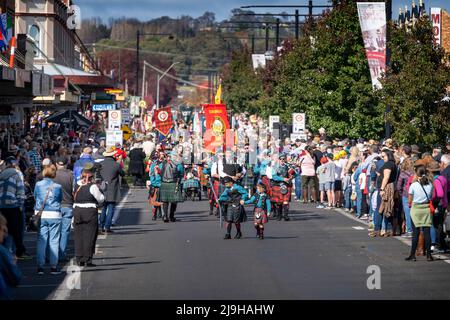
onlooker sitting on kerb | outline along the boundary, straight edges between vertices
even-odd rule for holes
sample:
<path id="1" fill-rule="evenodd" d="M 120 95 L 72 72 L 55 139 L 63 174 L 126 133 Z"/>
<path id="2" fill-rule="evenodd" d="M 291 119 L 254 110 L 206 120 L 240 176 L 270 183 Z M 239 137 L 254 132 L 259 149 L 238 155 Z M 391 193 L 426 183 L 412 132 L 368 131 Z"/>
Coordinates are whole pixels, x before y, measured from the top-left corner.
<path id="1" fill-rule="evenodd" d="M 13 256 L 8 249 L 3 246 L 3 243 L 6 238 L 8 233 L 7 224 L 6 218 L 0 214 L 0 300 L 11 300 L 12 296 L 10 290 L 10 288 L 18 285 L 21 279 L 21 272 L 16 264 L 16 260 Z"/>

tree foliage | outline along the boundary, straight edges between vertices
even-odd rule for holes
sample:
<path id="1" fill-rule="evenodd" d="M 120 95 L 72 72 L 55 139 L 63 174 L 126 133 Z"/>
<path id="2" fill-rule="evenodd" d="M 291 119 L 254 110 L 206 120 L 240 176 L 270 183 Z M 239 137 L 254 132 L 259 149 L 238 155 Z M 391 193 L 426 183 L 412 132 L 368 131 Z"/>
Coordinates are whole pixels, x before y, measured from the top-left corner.
<path id="1" fill-rule="evenodd" d="M 392 125 L 394 137 L 401 142 L 420 144 L 428 147 L 436 143 L 444 143 L 447 136 L 450 132 L 450 103 L 444 99 L 450 84 L 450 68 L 443 50 L 433 45 L 432 28 L 430 21 L 426 18 L 421 18 L 412 28 L 394 27 L 392 29 L 390 45 L 392 52 L 391 66 L 382 82 L 384 88 L 378 92 L 383 105 L 389 106 L 391 110 L 388 114 L 387 119 Z"/>
<path id="2" fill-rule="evenodd" d="M 316 25 L 304 30 L 304 37 L 294 43 L 285 43 L 285 48 L 266 68 L 264 74 L 256 75 L 251 72 L 245 76 L 247 80 L 241 83 L 238 78 L 245 68 L 238 68 L 238 73 L 233 75 L 231 83 L 240 87 L 233 92 L 242 93 L 243 97 L 234 96 L 232 106 L 236 105 L 239 99 L 251 106 L 260 106 L 259 112 L 265 115 L 272 114 L 279 114 L 283 122 L 291 123 L 293 112 L 306 112 L 308 128 L 316 132 L 321 127 L 325 127 L 331 136 L 368 137 L 378 138 L 383 131 L 383 111 L 372 89 L 367 61 L 365 56 L 356 7 L 356 1 L 348 0 L 341 3 L 319 20 Z M 252 78 L 263 78 L 265 90 L 258 95 L 253 95 L 258 101 L 248 101 L 248 92 L 254 92 L 253 83 L 258 82 Z M 226 92 L 226 101 L 230 102 L 228 96 Z"/>

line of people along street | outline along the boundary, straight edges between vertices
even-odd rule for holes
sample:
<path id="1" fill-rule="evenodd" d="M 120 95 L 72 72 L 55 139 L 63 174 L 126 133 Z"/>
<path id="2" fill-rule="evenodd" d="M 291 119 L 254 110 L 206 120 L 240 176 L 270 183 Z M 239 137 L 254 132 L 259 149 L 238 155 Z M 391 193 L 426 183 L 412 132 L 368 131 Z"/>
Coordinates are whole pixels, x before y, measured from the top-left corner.
<path id="1" fill-rule="evenodd" d="M 308 139 L 291 141 L 288 137 L 282 141 L 272 136 L 267 124 L 261 117 L 237 114 L 235 128 L 241 138 L 238 143 L 220 149 L 214 154 L 196 151 L 194 145 L 203 138 L 192 130 L 192 125 L 178 121 L 168 137 L 162 138 L 154 129 L 145 136 L 133 138 L 123 146 L 107 147 L 102 132 L 77 131 L 67 130 L 61 125 L 32 130 L 24 136 L 13 130 L 1 133 L 0 192 L 0 234 L 2 262 L 0 266 L 2 297 L 9 297 L 8 288 L 17 284 L 21 273 L 16 267 L 16 261 L 33 259 L 23 242 L 26 232 L 37 232 L 36 270 L 38 275 L 49 273 L 53 275 L 61 274 L 61 267 L 73 257 L 79 267 L 94 267 L 95 246 L 98 235 L 114 235 L 113 227 L 120 222 L 120 211 L 115 208 L 121 200 L 121 185 L 125 184 L 126 172 L 130 176 L 135 187 L 147 186 L 152 219 L 174 224 L 179 204 L 185 201 L 208 201 L 209 215 L 223 219 L 226 240 L 243 238 L 241 223 L 247 222 L 249 209 L 255 230 L 255 237 L 262 240 L 267 232 L 267 223 L 271 220 L 292 220 L 292 202 L 313 205 L 318 209 L 343 210 L 369 222 L 369 237 L 401 236 L 412 239 L 412 249 L 407 261 L 415 261 L 418 244 L 424 239 L 427 260 L 432 261 L 432 254 L 447 251 L 446 234 L 447 209 L 450 193 L 450 144 L 430 150 L 420 150 L 417 145 L 399 145 L 390 139 L 382 141 L 327 138 L 325 129 L 321 128 L 317 135 L 308 134 Z M 72 256 L 67 253 L 72 231 L 75 248 Z"/>

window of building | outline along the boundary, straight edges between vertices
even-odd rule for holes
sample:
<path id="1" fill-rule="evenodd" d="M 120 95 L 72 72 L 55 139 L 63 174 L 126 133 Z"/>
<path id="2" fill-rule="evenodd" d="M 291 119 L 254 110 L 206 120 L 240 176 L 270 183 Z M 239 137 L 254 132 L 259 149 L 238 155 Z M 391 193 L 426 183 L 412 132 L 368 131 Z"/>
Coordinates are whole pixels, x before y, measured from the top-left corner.
<path id="1" fill-rule="evenodd" d="M 34 53 L 34 57 L 40 57 L 42 48 L 41 47 L 41 34 L 40 29 L 38 26 L 34 25 L 32 25 L 29 30 L 29 35 L 30 37 L 33 41 L 35 46 Z"/>

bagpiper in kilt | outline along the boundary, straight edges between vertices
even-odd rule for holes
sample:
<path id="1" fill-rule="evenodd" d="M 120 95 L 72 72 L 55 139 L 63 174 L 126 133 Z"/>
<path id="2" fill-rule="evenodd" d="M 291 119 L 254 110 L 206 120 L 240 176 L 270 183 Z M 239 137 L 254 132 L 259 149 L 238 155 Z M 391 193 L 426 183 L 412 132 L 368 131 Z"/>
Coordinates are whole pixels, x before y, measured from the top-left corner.
<path id="1" fill-rule="evenodd" d="M 230 177 L 225 177 L 223 181 L 226 187 L 225 191 L 220 195 L 219 200 L 222 206 L 225 217 L 226 223 L 226 227 L 227 231 L 224 239 L 231 239 L 231 233 L 232 225 L 234 222 L 237 232 L 234 239 L 240 239 L 242 235 L 240 223 L 246 221 L 246 216 L 245 211 L 243 206 L 244 202 L 248 199 L 248 192 L 241 185 L 235 184 L 234 180 Z"/>
<path id="2" fill-rule="evenodd" d="M 176 163 L 171 160 L 169 155 L 162 164 L 161 175 L 162 180 L 160 190 L 160 200 L 163 204 L 164 222 L 175 222 L 176 220 L 174 216 L 177 207 L 177 203 L 184 201 L 181 188 L 180 186 L 182 178 L 184 174 L 184 169 L 181 163 Z M 170 214 L 169 211 L 169 203 L 170 205 Z"/>
<path id="3" fill-rule="evenodd" d="M 292 185 L 290 174 L 290 170 L 286 163 L 286 157 L 284 154 L 280 154 L 278 162 L 272 170 L 271 191 L 271 201 L 273 204 L 274 210 L 274 215 L 278 215 L 277 216 L 279 222 L 283 217 L 285 221 L 289 221 L 288 213 L 289 209 L 289 203 L 291 199 Z"/>

